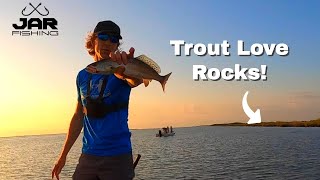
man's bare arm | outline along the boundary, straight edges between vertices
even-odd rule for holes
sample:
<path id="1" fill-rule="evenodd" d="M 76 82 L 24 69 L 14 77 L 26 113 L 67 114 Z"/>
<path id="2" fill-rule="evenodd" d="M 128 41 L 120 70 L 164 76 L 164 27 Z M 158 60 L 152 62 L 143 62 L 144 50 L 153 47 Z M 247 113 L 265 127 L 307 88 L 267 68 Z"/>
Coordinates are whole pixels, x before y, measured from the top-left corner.
<path id="1" fill-rule="evenodd" d="M 54 166 L 53 170 L 52 171 L 52 179 L 55 175 L 59 180 L 59 175 L 66 162 L 66 158 L 68 153 L 76 140 L 78 137 L 83 127 L 83 118 L 84 114 L 83 113 L 83 109 L 82 105 L 80 101 L 78 101 L 77 105 L 76 110 L 72 118 L 69 126 L 69 130 L 66 138 L 64 146 L 60 155 L 57 161 Z"/>
<path id="2" fill-rule="evenodd" d="M 70 123 L 68 132 L 64 146 L 62 152 L 61 151 L 61 156 L 66 157 L 71 148 L 81 132 L 81 131 L 83 127 L 83 117 L 84 117 L 82 104 L 81 103 L 79 100 L 77 104 L 76 110 L 72 118 Z"/>

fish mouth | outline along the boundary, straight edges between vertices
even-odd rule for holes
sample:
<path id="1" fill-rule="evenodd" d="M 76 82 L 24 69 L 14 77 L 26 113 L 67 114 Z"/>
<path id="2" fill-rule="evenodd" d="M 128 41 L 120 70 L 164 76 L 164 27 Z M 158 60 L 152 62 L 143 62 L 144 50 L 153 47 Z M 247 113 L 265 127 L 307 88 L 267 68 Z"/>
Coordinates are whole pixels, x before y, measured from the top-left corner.
<path id="1" fill-rule="evenodd" d="M 98 73 L 99 72 L 95 66 L 91 65 L 87 66 L 85 70 L 90 73 Z"/>

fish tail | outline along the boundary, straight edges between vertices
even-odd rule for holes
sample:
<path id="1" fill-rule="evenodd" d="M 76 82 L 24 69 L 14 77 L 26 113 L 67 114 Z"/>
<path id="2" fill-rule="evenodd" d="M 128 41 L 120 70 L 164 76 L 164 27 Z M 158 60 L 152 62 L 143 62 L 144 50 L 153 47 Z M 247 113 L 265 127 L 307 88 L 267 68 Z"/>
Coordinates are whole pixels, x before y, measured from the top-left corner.
<path id="1" fill-rule="evenodd" d="M 162 76 L 162 79 L 160 83 L 161 83 L 164 93 L 165 91 L 165 86 L 167 81 L 172 73 L 172 72 L 164 76 Z"/>
<path id="2" fill-rule="evenodd" d="M 149 84 L 149 82 L 152 80 L 147 79 L 143 79 L 143 82 L 146 88 Z"/>

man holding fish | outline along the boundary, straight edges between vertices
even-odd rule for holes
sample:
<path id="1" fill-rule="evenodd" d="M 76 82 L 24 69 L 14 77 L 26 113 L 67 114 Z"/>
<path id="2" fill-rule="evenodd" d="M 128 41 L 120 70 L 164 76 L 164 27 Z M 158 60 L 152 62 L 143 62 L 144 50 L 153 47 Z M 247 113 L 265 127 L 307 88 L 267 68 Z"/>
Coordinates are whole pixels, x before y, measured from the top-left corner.
<path id="1" fill-rule="evenodd" d="M 76 81 L 78 93 L 78 101 L 76 110 L 71 120 L 68 134 L 62 151 L 52 171 L 52 177 L 56 176 L 59 180 L 59 175 L 66 162 L 67 155 L 83 128 L 83 142 L 82 153 L 79 159 L 79 162 L 73 175 L 73 179 L 77 180 L 96 179 L 133 179 L 134 175 L 133 159 L 132 156 L 131 134 L 128 127 L 128 108 L 131 89 L 143 83 L 147 86 L 152 79 L 159 81 L 164 89 L 167 81 L 171 73 L 165 76 L 159 76 L 160 70 L 158 65 L 149 58 L 143 55 L 134 59 L 134 48 L 130 48 L 129 53 L 119 51 L 119 40 L 122 39 L 119 26 L 111 21 L 101 21 L 97 25 L 92 33 L 88 34 L 86 41 L 86 47 L 89 53 L 93 58 L 95 63 L 89 65 L 78 73 Z"/>

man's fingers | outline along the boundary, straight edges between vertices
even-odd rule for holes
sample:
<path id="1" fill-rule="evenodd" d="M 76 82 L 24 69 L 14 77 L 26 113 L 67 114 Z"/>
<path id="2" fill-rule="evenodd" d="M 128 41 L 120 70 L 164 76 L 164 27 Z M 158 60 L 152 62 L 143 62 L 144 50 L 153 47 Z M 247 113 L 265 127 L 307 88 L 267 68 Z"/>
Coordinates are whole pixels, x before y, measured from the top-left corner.
<path id="1" fill-rule="evenodd" d="M 60 180 L 59 175 L 58 173 L 55 173 L 55 177 L 56 176 L 58 180 Z"/>
<path id="2" fill-rule="evenodd" d="M 121 54 L 121 56 L 123 64 L 125 64 L 125 66 L 128 62 L 128 60 L 126 52 L 123 51 Z"/>
<path id="3" fill-rule="evenodd" d="M 109 56 L 112 61 L 116 61 L 116 57 L 114 53 L 112 51 L 109 55 Z"/>
<path id="4" fill-rule="evenodd" d="M 52 171 L 52 179 L 53 179 L 55 172 L 55 167 Z"/>
<path id="5" fill-rule="evenodd" d="M 56 163 L 52 171 L 52 179 L 56 173 L 58 166 Z"/>
<path id="6" fill-rule="evenodd" d="M 116 52 L 115 57 L 116 55 L 116 60 L 119 65 L 122 64 L 122 61 L 120 52 Z"/>
<path id="7" fill-rule="evenodd" d="M 58 180 L 59 180 L 59 175 L 61 171 L 61 168 L 59 167 L 57 167 L 56 171 L 54 172 L 56 173 L 54 173 Z"/>
<path id="8" fill-rule="evenodd" d="M 128 56 L 129 60 L 130 58 L 134 58 L 134 54 L 135 50 L 132 46 L 129 50 L 129 54 Z"/>
<path id="9" fill-rule="evenodd" d="M 62 169 L 61 165 L 57 164 L 53 167 L 55 168 L 52 170 L 52 177 L 53 179 L 55 175 L 56 176 L 58 180 L 59 180 L 59 174 L 61 173 Z"/>
<path id="10" fill-rule="evenodd" d="M 129 54 L 128 54 L 125 52 L 115 52 L 117 53 L 111 52 L 109 55 L 109 56 L 111 59 L 111 60 L 116 62 L 120 65 L 121 64 L 125 64 L 125 65 L 127 64 L 129 59 L 133 58 L 134 56 L 135 49 L 132 46 L 129 50 Z"/>

